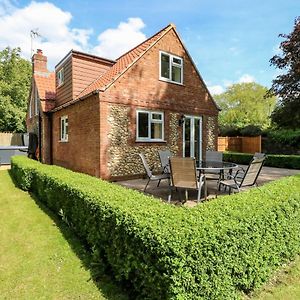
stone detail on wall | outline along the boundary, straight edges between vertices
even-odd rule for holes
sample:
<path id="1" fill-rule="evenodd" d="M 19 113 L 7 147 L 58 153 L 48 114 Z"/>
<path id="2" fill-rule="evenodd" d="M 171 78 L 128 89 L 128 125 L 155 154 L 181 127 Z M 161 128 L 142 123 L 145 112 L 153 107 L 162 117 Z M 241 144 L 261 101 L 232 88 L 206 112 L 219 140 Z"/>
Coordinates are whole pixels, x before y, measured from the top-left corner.
<path id="1" fill-rule="evenodd" d="M 212 151 L 218 150 L 216 148 L 216 142 L 217 122 L 217 117 L 213 116 L 215 117 L 207 117 L 207 138 L 207 145 L 206 150 L 209 151 L 209 150 Z"/>
<path id="2" fill-rule="evenodd" d="M 110 127 L 110 131 L 108 135 L 109 142 L 108 155 L 108 169 L 110 173 L 110 176 L 125 176 L 145 173 L 141 160 L 138 154 L 143 152 L 151 168 L 155 171 L 160 171 L 160 163 L 158 154 L 158 150 L 164 150 L 169 149 L 175 156 L 179 150 L 178 143 L 179 138 L 178 125 L 178 114 L 170 112 L 168 124 L 165 124 L 165 133 L 170 133 L 165 137 L 168 143 L 162 143 L 161 146 L 156 143 L 152 144 L 151 142 L 144 145 L 134 145 L 131 141 L 130 131 L 131 125 L 129 115 L 130 106 L 111 105 L 108 120 Z"/>

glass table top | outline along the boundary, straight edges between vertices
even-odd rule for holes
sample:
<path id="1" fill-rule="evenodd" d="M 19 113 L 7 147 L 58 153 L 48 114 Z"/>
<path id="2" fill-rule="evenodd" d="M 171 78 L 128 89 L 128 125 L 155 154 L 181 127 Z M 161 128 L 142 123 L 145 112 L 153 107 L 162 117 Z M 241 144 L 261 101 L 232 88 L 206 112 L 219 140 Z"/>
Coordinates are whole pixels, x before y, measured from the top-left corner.
<path id="1" fill-rule="evenodd" d="M 210 169 L 211 170 L 218 170 L 233 169 L 238 167 L 238 165 L 234 163 L 229 162 L 211 161 L 200 161 L 202 162 L 197 162 L 197 169 L 202 170 Z"/>

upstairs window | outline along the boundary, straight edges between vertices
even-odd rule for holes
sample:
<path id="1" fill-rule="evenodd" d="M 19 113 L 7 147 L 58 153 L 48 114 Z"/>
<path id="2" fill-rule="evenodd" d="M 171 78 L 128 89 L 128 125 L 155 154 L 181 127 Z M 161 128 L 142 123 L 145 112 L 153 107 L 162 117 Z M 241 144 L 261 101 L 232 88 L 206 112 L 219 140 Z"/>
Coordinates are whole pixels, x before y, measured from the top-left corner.
<path id="1" fill-rule="evenodd" d="M 61 68 L 57 73 L 57 79 L 58 87 L 62 85 L 64 82 L 64 68 Z"/>
<path id="2" fill-rule="evenodd" d="M 65 142 L 69 141 L 68 140 L 68 116 L 64 116 L 60 118 L 60 141 Z"/>
<path id="3" fill-rule="evenodd" d="M 137 113 L 137 141 L 163 141 L 164 139 L 164 116 L 163 112 L 157 112 L 138 110 Z"/>
<path id="4" fill-rule="evenodd" d="M 160 79 L 162 80 L 176 83 L 181 84 L 183 83 L 183 59 L 180 57 L 175 56 L 164 52 L 160 52 Z"/>

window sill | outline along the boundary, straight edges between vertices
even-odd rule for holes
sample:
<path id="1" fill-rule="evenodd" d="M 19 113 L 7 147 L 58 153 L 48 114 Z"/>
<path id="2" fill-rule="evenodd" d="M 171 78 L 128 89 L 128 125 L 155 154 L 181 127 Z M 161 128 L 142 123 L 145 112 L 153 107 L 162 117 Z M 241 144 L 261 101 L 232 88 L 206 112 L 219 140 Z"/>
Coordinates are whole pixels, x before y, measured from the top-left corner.
<path id="1" fill-rule="evenodd" d="M 164 140 L 135 140 L 136 143 L 166 143 L 166 141 Z"/>
<path id="2" fill-rule="evenodd" d="M 181 86 L 185 86 L 184 85 L 183 83 L 180 83 L 166 79 L 162 77 L 161 78 L 160 76 L 159 81 L 163 81 L 164 82 L 173 84 Z"/>
<path id="3" fill-rule="evenodd" d="M 59 140 L 60 143 L 68 143 L 68 140 Z"/>

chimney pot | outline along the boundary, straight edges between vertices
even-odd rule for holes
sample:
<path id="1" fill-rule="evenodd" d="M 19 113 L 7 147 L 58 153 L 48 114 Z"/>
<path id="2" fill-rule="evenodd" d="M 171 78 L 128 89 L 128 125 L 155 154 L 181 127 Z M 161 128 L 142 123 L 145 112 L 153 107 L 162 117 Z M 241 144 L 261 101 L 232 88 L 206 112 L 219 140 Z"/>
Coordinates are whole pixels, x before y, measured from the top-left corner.
<path id="1" fill-rule="evenodd" d="M 37 54 L 41 54 L 42 56 L 43 52 L 42 49 L 37 49 Z"/>

